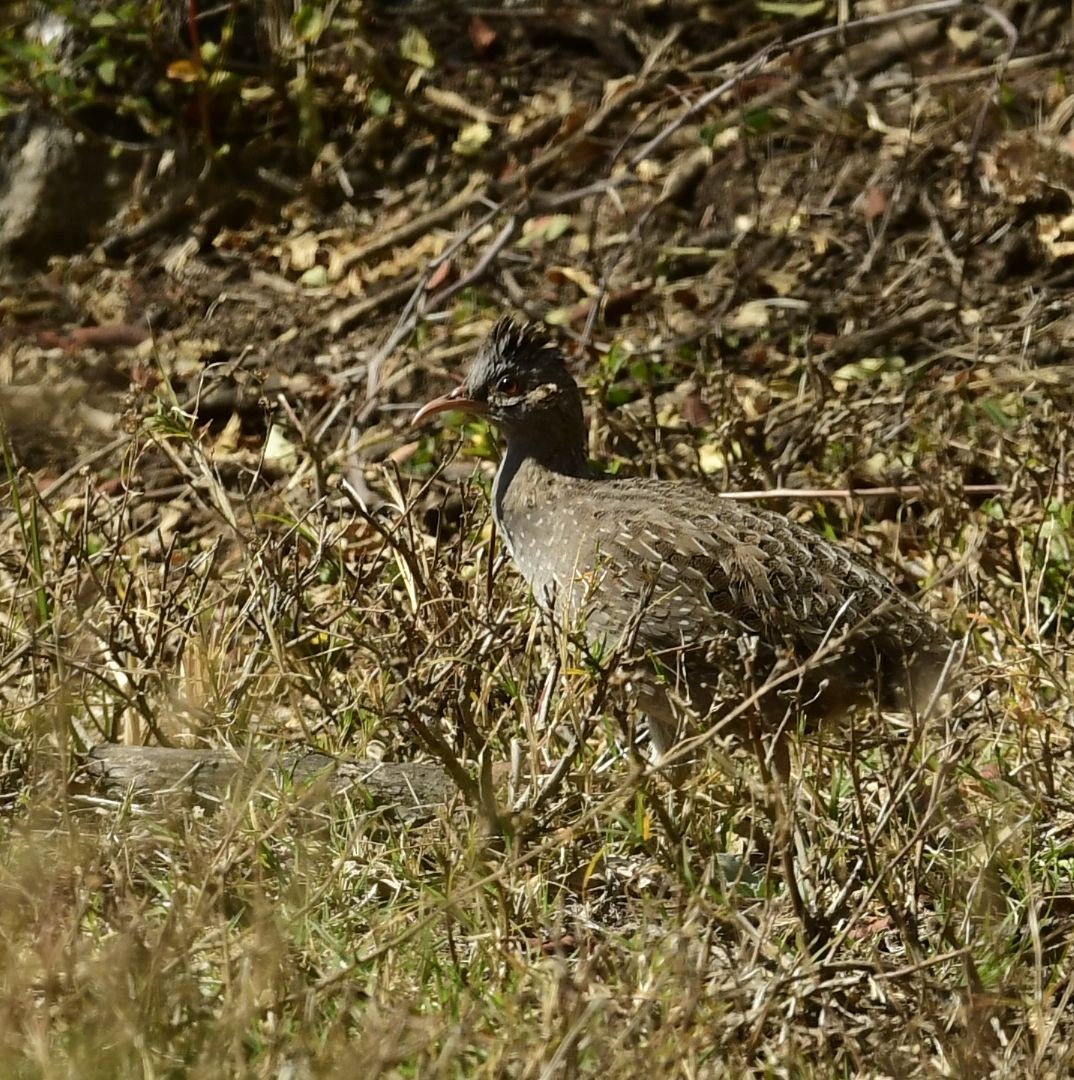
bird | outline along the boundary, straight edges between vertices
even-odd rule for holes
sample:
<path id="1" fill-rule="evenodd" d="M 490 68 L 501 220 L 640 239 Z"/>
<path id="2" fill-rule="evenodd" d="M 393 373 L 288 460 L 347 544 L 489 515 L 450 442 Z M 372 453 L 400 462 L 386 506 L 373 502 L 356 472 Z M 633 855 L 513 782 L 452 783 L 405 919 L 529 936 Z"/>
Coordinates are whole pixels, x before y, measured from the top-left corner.
<path id="1" fill-rule="evenodd" d="M 623 672 L 623 683 L 646 722 L 653 756 L 659 763 L 698 723 L 731 719 L 754 716 L 763 726 L 787 729 L 793 720 L 844 717 L 855 705 L 872 702 L 890 710 L 925 700 L 950 662 L 951 640 L 944 629 L 891 581 L 839 543 L 832 542 L 776 512 L 720 497 L 696 479 L 602 476 L 589 465 L 582 394 L 559 347 L 540 326 L 506 316 L 495 323 L 459 387 L 426 403 L 411 419 L 415 427 L 448 410 L 483 416 L 502 433 L 505 447 L 491 490 L 492 514 L 500 536 L 540 607 L 560 626 L 579 630 L 586 646 L 596 657 L 613 657 Z"/>

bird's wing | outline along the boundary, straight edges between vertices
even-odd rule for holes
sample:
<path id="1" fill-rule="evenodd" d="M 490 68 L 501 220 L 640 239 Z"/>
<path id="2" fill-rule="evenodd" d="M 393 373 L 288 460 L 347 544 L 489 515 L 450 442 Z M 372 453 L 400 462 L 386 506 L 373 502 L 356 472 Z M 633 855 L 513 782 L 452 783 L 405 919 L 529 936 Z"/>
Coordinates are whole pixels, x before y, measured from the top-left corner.
<path id="1" fill-rule="evenodd" d="M 794 644 L 797 651 L 812 651 L 825 640 L 849 630 L 874 639 L 884 648 L 915 649 L 939 632 L 933 621 L 880 574 L 859 562 L 850 552 L 774 513 L 719 500 L 688 485 L 653 484 L 634 485 L 594 531 L 598 552 L 603 551 L 624 605 L 650 604 L 649 626 L 683 638 L 711 625 L 753 634 L 774 645 Z"/>

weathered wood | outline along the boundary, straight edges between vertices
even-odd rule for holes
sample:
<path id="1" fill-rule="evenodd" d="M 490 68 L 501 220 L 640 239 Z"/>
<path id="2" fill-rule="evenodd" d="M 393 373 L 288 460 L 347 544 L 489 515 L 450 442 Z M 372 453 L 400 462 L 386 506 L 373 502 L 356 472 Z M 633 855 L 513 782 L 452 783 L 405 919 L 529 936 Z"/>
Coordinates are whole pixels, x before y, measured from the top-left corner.
<path id="1" fill-rule="evenodd" d="M 447 803 L 455 790 L 443 768 L 431 763 L 391 763 L 337 758 L 307 748 L 274 754 L 249 754 L 227 749 L 188 749 L 110 744 L 100 744 L 91 750 L 85 763 L 85 772 L 95 788 L 109 797 L 132 797 L 136 802 L 185 800 L 205 805 L 217 804 L 241 790 L 263 793 L 294 790 L 306 805 L 347 794 L 368 800 L 370 805 L 409 820 L 428 815 Z"/>

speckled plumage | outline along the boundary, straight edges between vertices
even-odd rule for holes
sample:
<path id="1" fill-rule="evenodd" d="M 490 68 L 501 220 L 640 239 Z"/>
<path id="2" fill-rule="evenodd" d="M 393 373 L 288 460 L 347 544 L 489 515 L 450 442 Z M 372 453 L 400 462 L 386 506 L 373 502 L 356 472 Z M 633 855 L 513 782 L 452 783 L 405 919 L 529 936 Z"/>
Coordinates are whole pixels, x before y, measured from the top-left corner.
<path id="1" fill-rule="evenodd" d="M 536 329 L 503 319 L 493 329 L 460 390 L 426 408 L 430 413 L 456 405 L 485 413 L 504 431 L 507 447 L 493 487 L 494 518 L 517 565 L 537 597 L 565 626 L 582 626 L 589 641 L 604 652 L 617 648 L 632 671 L 638 700 L 649 715 L 654 745 L 661 752 L 672 743 L 682 702 L 696 715 L 731 706 L 776 672 L 802 667 L 804 671 L 761 699 L 762 716 L 784 715 L 789 706 L 826 714 L 872 696 L 889 705 L 912 682 L 931 685 L 950 645 L 946 633 L 889 581 L 845 550 L 776 513 L 717 498 L 696 482 L 593 478 L 587 461 L 581 396 L 560 352 Z"/>

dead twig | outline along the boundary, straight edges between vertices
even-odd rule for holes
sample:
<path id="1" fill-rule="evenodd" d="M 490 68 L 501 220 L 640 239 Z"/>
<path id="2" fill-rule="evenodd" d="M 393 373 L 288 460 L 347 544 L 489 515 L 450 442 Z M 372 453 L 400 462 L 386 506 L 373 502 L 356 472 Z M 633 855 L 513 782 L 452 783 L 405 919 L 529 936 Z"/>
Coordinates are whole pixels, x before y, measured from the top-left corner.
<path id="1" fill-rule="evenodd" d="M 358 263 L 366 261 L 393 247 L 406 243 L 464 212 L 472 207 L 479 198 L 479 192 L 487 185 L 487 177 L 480 173 L 475 173 L 464 188 L 439 206 L 375 237 L 351 253 L 343 260 L 342 267 L 344 271 Z M 339 333 L 342 327 L 337 328 L 334 316 L 327 322 L 330 332 Z"/>
<path id="2" fill-rule="evenodd" d="M 927 489 L 920 485 L 888 486 L 868 488 L 779 488 L 718 492 L 720 498 L 741 501 L 772 499 L 821 499 L 844 500 L 880 497 L 914 498 L 925 494 Z M 1011 493 L 1011 487 L 1003 484 L 967 484 L 962 487 L 964 495 L 990 495 Z"/>

